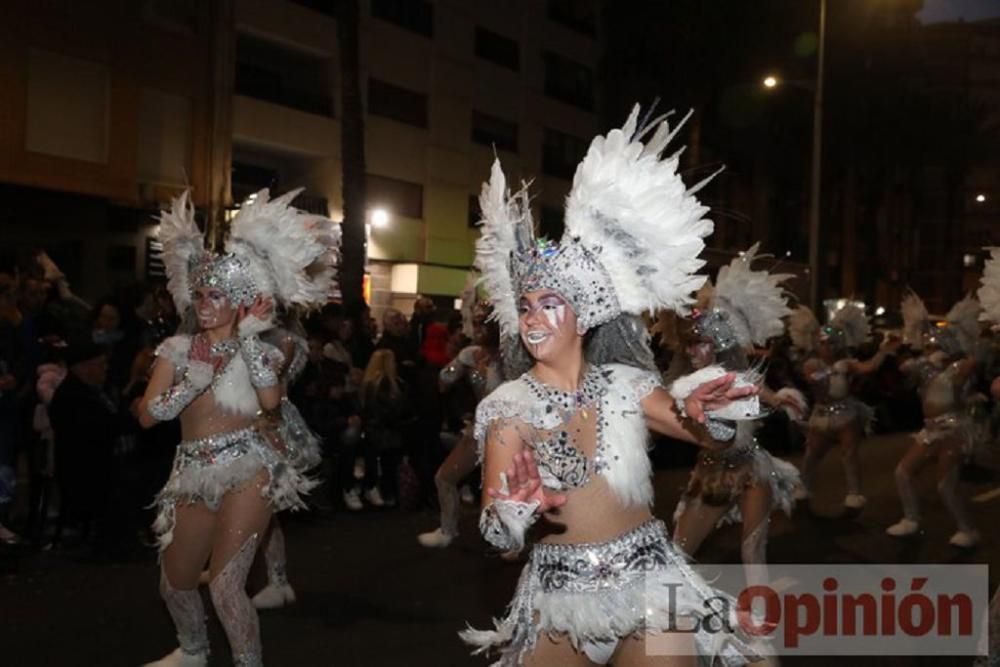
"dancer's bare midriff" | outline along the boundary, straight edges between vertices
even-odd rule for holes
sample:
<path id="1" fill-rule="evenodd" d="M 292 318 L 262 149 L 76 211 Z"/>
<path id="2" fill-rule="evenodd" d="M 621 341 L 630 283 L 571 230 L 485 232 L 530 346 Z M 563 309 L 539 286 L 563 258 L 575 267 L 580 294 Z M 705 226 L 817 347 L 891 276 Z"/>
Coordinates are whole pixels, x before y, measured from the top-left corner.
<path id="1" fill-rule="evenodd" d="M 212 391 L 208 390 L 189 404 L 180 416 L 182 440 L 196 440 L 219 434 L 246 428 L 253 424 L 255 418 L 242 415 L 235 414 L 220 407 L 216 401 Z"/>

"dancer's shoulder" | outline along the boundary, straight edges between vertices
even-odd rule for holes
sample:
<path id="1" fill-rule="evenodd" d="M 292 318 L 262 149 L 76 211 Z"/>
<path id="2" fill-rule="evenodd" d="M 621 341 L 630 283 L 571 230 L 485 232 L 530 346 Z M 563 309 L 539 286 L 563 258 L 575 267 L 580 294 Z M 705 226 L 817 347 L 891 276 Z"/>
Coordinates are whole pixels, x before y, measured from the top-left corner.
<path id="1" fill-rule="evenodd" d="M 178 368 L 186 367 L 188 355 L 191 345 L 192 335 L 178 334 L 164 340 L 155 350 L 155 355 L 168 361 Z"/>

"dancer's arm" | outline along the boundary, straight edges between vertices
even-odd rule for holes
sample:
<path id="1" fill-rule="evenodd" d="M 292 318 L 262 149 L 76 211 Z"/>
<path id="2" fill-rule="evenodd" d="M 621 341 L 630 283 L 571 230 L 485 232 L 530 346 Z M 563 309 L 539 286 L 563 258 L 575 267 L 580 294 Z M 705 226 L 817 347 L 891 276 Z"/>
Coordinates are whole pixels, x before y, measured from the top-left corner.
<path id="1" fill-rule="evenodd" d="M 284 355 L 276 348 L 261 341 L 259 334 L 272 327 L 271 316 L 273 305 L 269 298 L 258 297 L 250 307 L 241 306 L 238 315 L 238 331 L 240 343 L 240 353 L 249 371 L 250 380 L 256 392 L 260 406 L 265 411 L 273 410 L 279 406 L 282 395 L 280 372 L 284 364 Z"/>
<path id="2" fill-rule="evenodd" d="M 492 427 L 486 436 L 485 457 L 483 465 L 483 508 L 480 518 L 480 529 L 485 539 L 492 545 L 503 550 L 519 550 L 523 548 L 525 533 L 541 514 L 566 503 L 565 494 L 547 493 L 542 485 L 536 462 L 530 451 L 526 447 L 514 424 Z"/>
<path id="3" fill-rule="evenodd" d="M 165 353 L 157 357 L 145 394 L 139 401 L 135 408 L 135 415 L 142 428 L 150 428 L 158 422 L 171 420 L 179 416 L 185 408 L 208 388 L 214 375 L 215 368 L 205 360 L 201 359 L 203 343 L 201 339 L 197 337 L 193 340 L 189 360 L 178 378 L 174 363 Z"/>
<path id="4" fill-rule="evenodd" d="M 872 373 L 879 369 L 888 356 L 895 354 L 902 344 L 900 340 L 893 338 L 887 338 L 873 357 L 863 362 L 855 359 L 849 360 L 850 368 L 851 372 L 857 374 L 864 375 Z"/>
<path id="5" fill-rule="evenodd" d="M 640 401 L 649 428 L 657 432 L 683 441 L 708 447 L 717 446 L 704 427 L 707 412 L 724 407 L 733 401 L 753 395 L 758 391 L 756 387 L 734 387 L 735 374 L 729 373 L 699 385 L 685 396 L 676 398 L 664 388 L 658 386 Z M 679 413 L 677 403 L 678 398 L 683 402 L 685 414 L 691 421 L 683 423 L 683 418 Z"/>

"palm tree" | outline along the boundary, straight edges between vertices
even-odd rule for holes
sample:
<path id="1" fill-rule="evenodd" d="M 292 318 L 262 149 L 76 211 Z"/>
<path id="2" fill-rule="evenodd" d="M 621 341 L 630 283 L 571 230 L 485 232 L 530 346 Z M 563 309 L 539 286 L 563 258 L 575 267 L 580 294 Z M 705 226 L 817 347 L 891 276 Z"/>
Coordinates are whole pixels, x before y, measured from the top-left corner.
<path id="1" fill-rule="evenodd" d="M 343 210 L 340 285 L 345 309 L 349 312 L 356 312 L 364 302 L 362 289 L 366 255 L 366 175 L 364 137 L 364 116 L 361 89 L 359 56 L 360 26 L 359 0 L 337 0 L 336 6 L 339 44 L 341 91 L 341 123 L 342 133 L 341 146 Z"/>

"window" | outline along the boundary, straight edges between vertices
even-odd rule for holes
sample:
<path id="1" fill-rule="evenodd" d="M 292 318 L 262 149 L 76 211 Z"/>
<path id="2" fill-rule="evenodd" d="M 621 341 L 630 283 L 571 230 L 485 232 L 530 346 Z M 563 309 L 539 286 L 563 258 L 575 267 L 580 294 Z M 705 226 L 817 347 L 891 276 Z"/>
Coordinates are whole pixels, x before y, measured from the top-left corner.
<path id="1" fill-rule="evenodd" d="M 518 128 L 517 124 L 486 114 L 473 110 L 471 138 L 473 142 L 487 146 L 494 146 L 498 149 L 513 152 L 518 152 Z"/>
<path id="2" fill-rule="evenodd" d="M 476 25 L 475 34 L 475 53 L 478 57 L 514 71 L 519 71 L 519 47 L 517 42 L 513 40 Z"/>
<path id="3" fill-rule="evenodd" d="M 589 36 L 596 36 L 596 19 L 594 3 L 590 0 L 548 0 L 548 18 L 553 21 L 573 30 Z"/>
<path id="4" fill-rule="evenodd" d="M 428 124 L 428 108 L 426 95 L 393 85 L 370 77 L 368 89 L 368 109 L 369 113 L 419 127 L 426 128 Z"/>
<path id="5" fill-rule="evenodd" d="M 333 116 L 333 102 L 330 92 L 329 61 L 310 57 L 274 44 L 245 35 L 237 35 L 235 81 L 235 93 L 307 112 L 325 116 Z"/>
<path id="6" fill-rule="evenodd" d="M 585 154 L 587 149 L 587 143 L 582 139 L 545 127 L 543 135 L 542 171 L 546 174 L 567 179 L 572 179 L 578 164 Z"/>
<path id="7" fill-rule="evenodd" d="M 587 67 L 551 52 L 546 52 L 544 56 L 545 68 L 545 82 L 544 91 L 547 96 L 587 110 L 593 110 L 594 105 L 593 96 L 593 76 L 591 70 Z"/>
<path id="8" fill-rule="evenodd" d="M 371 8 L 373 16 L 386 21 L 413 32 L 429 37 L 433 37 L 433 29 L 434 9 L 432 4 L 423 0 L 372 0 Z"/>
<path id="9" fill-rule="evenodd" d="M 479 197 L 476 195 L 470 195 L 468 201 L 468 227 L 473 229 L 477 227 L 482 218 L 482 214 L 479 203 Z"/>
<path id="10" fill-rule="evenodd" d="M 264 188 L 275 190 L 280 186 L 278 170 L 271 168 L 252 164 L 234 159 L 231 172 L 231 182 L 232 196 L 235 203 L 239 204 L 249 196 Z"/>
<path id="11" fill-rule="evenodd" d="M 564 229 L 564 211 L 560 208 L 548 206 L 542 206 L 540 210 L 539 233 L 540 237 L 557 240 L 562 237 Z"/>
<path id="12" fill-rule="evenodd" d="M 422 185 L 373 174 L 367 174 L 367 193 L 368 203 L 371 208 L 386 208 L 391 215 L 417 219 L 423 218 L 423 189 Z"/>

